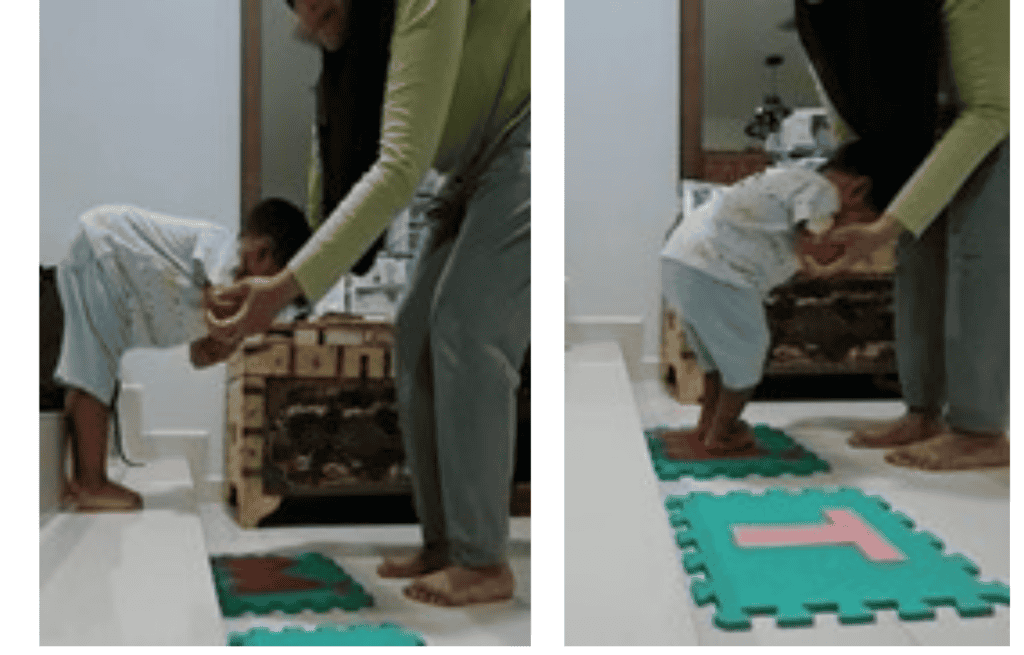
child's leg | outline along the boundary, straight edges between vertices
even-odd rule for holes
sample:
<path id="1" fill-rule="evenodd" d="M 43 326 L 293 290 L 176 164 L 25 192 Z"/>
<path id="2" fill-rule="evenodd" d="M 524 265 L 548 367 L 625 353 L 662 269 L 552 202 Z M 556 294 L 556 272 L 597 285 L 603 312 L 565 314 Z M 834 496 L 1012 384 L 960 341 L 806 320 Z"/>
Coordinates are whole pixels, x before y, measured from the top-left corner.
<path id="1" fill-rule="evenodd" d="M 71 389 L 66 394 L 65 410 L 73 431 L 74 477 L 69 490 L 78 497 L 80 509 L 92 510 L 107 509 L 141 509 L 142 500 L 139 494 L 109 480 L 106 475 L 107 453 L 107 441 L 109 422 L 109 408 L 93 396 L 81 390 Z"/>
<path id="2" fill-rule="evenodd" d="M 709 371 L 704 374 L 703 392 L 700 398 L 701 411 L 697 426 L 690 430 L 686 430 L 665 432 L 661 437 L 665 445 L 666 454 L 672 458 L 673 452 L 683 448 L 688 452 L 687 444 L 695 435 L 702 439 L 711 426 L 717 407 L 721 386 L 721 377 L 717 371 Z"/>
<path id="3" fill-rule="evenodd" d="M 713 453 L 718 452 L 722 453 L 749 448 L 754 442 L 753 433 L 749 425 L 738 419 L 753 393 L 754 387 L 738 390 L 733 390 L 723 386 L 720 393 L 715 413 L 710 427 L 706 433 L 703 441 L 708 452 Z"/>

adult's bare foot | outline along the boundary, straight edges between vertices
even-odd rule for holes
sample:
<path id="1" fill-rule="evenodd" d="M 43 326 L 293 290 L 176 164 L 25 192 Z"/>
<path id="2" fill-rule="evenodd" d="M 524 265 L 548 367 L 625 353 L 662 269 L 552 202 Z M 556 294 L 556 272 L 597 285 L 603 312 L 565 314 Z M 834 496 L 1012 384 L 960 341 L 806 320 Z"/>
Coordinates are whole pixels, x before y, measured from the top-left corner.
<path id="1" fill-rule="evenodd" d="M 101 483 L 88 485 L 74 481 L 70 482 L 68 486 L 71 501 L 79 512 L 130 511 L 142 510 L 143 504 L 142 497 L 136 492 L 116 483 L 107 480 Z"/>
<path id="2" fill-rule="evenodd" d="M 441 607 L 454 607 L 503 601 L 513 598 L 514 580 L 510 567 L 506 564 L 491 566 L 470 568 L 454 565 L 418 578 L 404 590 L 404 594 L 412 600 Z"/>
<path id="3" fill-rule="evenodd" d="M 894 465 L 931 471 L 954 470 L 969 470 L 993 467 L 1008 466 L 1010 462 L 1009 441 L 1005 434 L 969 435 L 947 430 L 923 442 L 898 448 L 885 456 L 886 461 Z"/>
<path id="4" fill-rule="evenodd" d="M 864 448 L 888 448 L 910 444 L 928 440 L 942 431 L 943 427 L 938 417 L 920 412 L 908 412 L 905 416 L 881 428 L 859 431 L 853 434 L 848 440 L 848 444 L 853 447 Z"/>
<path id="5" fill-rule="evenodd" d="M 431 557 L 421 550 L 412 555 L 403 556 L 385 557 L 383 562 L 377 568 L 378 575 L 383 578 L 413 578 L 435 572 L 445 567 L 446 563 L 437 558 Z"/>

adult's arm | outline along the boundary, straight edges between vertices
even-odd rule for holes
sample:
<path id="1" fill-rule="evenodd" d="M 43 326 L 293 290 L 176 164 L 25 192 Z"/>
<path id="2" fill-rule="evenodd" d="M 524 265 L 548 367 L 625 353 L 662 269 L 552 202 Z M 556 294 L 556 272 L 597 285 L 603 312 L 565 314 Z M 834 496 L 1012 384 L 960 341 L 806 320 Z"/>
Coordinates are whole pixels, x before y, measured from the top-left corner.
<path id="1" fill-rule="evenodd" d="M 959 191 L 968 178 L 986 156 L 1009 135 L 1009 0 L 945 0 L 944 9 L 948 27 L 949 45 L 952 68 L 958 92 L 964 107 L 957 119 L 898 193 L 886 210 L 901 226 L 917 235 L 921 234 Z"/>
<path id="2" fill-rule="evenodd" d="M 384 100 L 379 157 L 287 266 L 306 297 L 314 303 L 325 294 L 362 254 L 392 219 L 393 214 L 409 202 L 417 184 L 434 161 L 447 118 L 460 65 L 470 3 L 463 0 L 398 0 Z"/>

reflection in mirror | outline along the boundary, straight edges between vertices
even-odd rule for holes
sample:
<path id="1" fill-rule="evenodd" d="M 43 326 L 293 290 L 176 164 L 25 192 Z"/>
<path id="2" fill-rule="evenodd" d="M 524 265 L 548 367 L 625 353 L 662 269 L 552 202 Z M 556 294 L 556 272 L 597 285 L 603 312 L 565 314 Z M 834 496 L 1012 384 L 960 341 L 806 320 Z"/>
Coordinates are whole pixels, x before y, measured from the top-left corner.
<path id="1" fill-rule="evenodd" d="M 776 162 L 826 154 L 835 145 L 834 122 L 820 96 L 792 21 L 793 0 L 762 0 L 754 4 L 746 0 L 682 0 L 683 178 L 730 183 Z"/>

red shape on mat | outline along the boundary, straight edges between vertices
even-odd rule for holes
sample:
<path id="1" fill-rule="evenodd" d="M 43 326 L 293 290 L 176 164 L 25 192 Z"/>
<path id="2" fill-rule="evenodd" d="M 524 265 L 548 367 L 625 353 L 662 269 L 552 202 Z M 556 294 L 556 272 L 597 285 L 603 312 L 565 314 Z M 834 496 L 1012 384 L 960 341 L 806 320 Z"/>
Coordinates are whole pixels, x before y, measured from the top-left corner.
<path id="1" fill-rule="evenodd" d="M 317 581 L 285 574 L 283 571 L 296 563 L 291 559 L 286 557 L 254 557 L 228 560 L 225 565 L 231 575 L 233 583 L 233 594 L 250 594 L 300 591 L 323 588 L 323 584 Z"/>

